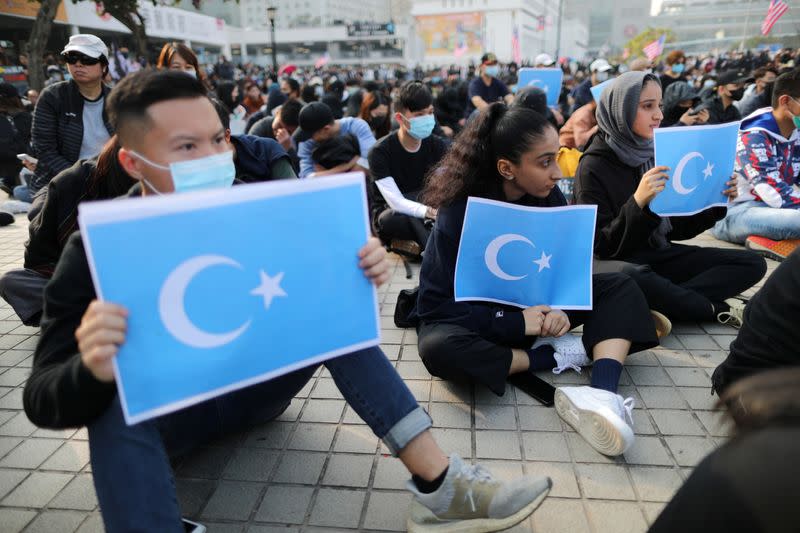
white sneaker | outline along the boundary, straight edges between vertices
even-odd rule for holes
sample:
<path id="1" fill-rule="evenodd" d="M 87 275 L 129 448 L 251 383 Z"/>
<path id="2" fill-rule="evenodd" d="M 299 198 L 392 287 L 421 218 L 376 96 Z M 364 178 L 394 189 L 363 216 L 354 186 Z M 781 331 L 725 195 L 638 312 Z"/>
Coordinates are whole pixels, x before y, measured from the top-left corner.
<path id="1" fill-rule="evenodd" d="M 465 463 L 459 456 L 453 453 L 450 457 L 449 469 L 441 486 L 435 492 L 427 494 L 420 493 L 412 481 L 407 482 L 407 486 L 414 496 L 407 521 L 407 528 L 410 533 L 476 533 L 500 531 L 511 527 L 528 517 L 542 502 L 552 487 L 551 478 L 544 476 L 525 476 L 506 482 L 493 479 L 492 475 L 482 466 Z"/>
<path id="2" fill-rule="evenodd" d="M 543 345 L 549 345 L 553 347 L 555 352 L 554 357 L 556 361 L 556 367 L 551 371 L 555 374 L 559 374 L 568 369 L 572 369 L 581 374 L 581 367 L 591 365 L 592 363 L 587 354 L 581 338 L 570 334 L 566 334 L 560 337 L 539 337 L 533 345 L 532 350 Z"/>
<path id="3" fill-rule="evenodd" d="M 722 324 L 727 324 L 732 326 L 738 330 L 742 325 L 744 320 L 744 312 L 747 302 L 745 300 L 738 298 L 725 299 L 725 303 L 729 305 L 730 309 L 728 311 L 722 312 L 717 314 L 717 320 Z"/>
<path id="4" fill-rule="evenodd" d="M 634 438 L 632 412 L 634 405 L 634 398 L 623 399 L 620 395 L 587 386 L 576 387 L 558 387 L 555 393 L 555 407 L 560 417 L 577 431 L 593 448 L 604 455 L 613 456 L 621 455 L 632 445 Z"/>

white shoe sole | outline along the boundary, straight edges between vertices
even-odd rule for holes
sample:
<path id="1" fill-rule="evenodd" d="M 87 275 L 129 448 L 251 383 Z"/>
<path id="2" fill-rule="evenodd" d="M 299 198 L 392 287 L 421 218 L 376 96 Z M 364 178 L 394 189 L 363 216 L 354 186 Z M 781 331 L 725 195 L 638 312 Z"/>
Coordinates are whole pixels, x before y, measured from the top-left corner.
<path id="1" fill-rule="evenodd" d="M 555 408 L 560 417 L 571 426 L 597 451 L 608 456 L 617 456 L 622 454 L 628 449 L 634 438 L 634 434 L 631 428 L 617 415 L 607 408 L 601 408 L 602 415 L 593 406 L 576 403 L 565 393 L 560 388 L 555 391 Z"/>
<path id="2" fill-rule="evenodd" d="M 548 495 L 552 487 L 552 481 L 548 479 L 548 487 L 544 490 L 530 503 L 512 515 L 504 518 L 491 518 L 466 520 L 443 521 L 435 523 L 437 519 L 433 513 L 417 501 L 413 500 L 411 505 L 416 508 L 410 512 L 407 521 L 407 532 L 412 533 L 485 533 L 505 530 L 514 526 L 532 514 Z M 411 518 L 415 515 L 425 519 L 428 523 L 421 524 L 416 522 Z"/>

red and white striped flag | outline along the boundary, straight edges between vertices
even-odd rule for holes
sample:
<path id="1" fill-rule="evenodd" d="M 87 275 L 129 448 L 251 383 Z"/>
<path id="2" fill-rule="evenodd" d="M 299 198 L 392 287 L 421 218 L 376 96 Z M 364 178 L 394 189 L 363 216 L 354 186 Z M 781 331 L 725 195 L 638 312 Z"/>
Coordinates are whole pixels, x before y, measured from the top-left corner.
<path id="1" fill-rule="evenodd" d="M 767 14 L 762 24 L 761 32 L 764 36 L 768 35 L 775 24 L 778 20 L 789 8 L 788 4 L 782 0 L 771 0 Z"/>
<path id="2" fill-rule="evenodd" d="M 652 61 L 656 58 L 662 54 L 664 47 L 666 34 L 662 35 L 656 40 L 650 43 L 643 48 L 643 51 L 648 59 Z"/>
<path id="3" fill-rule="evenodd" d="M 522 55 L 519 37 L 518 29 L 515 27 L 512 33 L 512 53 L 514 62 L 519 66 L 522 62 Z"/>

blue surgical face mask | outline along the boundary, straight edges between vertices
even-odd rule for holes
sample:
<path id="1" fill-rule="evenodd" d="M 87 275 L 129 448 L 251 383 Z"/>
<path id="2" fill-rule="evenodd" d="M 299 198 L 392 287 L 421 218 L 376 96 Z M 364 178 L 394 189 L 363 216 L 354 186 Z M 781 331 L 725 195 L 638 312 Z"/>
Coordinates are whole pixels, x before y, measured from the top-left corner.
<path id="1" fill-rule="evenodd" d="M 409 133 L 414 139 L 422 140 L 430 136 L 436 124 L 435 118 L 433 114 L 425 115 L 408 119 L 410 124 Z"/>
<path id="2" fill-rule="evenodd" d="M 792 114 L 793 119 L 793 123 L 796 129 L 800 130 L 800 115 L 796 115 Z M 794 102 L 800 104 L 800 102 L 796 99 L 792 97 L 790 97 Z"/>
<path id="3" fill-rule="evenodd" d="M 492 65 L 485 67 L 484 71 L 486 75 L 495 78 L 499 75 L 499 70 L 500 70 L 498 65 Z"/>
<path id="4" fill-rule="evenodd" d="M 672 66 L 672 71 L 677 74 L 679 74 L 683 73 L 685 69 L 685 65 L 683 64 L 675 64 L 673 65 Z"/>
<path id="5" fill-rule="evenodd" d="M 131 151 L 134 155 L 153 167 L 170 171 L 174 186 L 174 190 L 178 193 L 192 191 L 225 188 L 231 187 L 235 178 L 236 171 L 232 156 L 233 152 L 229 151 L 197 159 L 172 163 L 167 166 L 154 163 L 136 152 Z M 145 184 L 155 193 L 160 195 L 165 194 L 158 190 L 147 180 L 142 178 Z"/>
<path id="6" fill-rule="evenodd" d="M 715 86 L 716 85 L 716 81 L 712 79 L 708 79 L 703 83 L 703 87 L 706 88 L 710 88 Z"/>
<path id="7" fill-rule="evenodd" d="M 599 71 L 595 73 L 596 79 L 601 83 L 606 81 L 609 79 L 609 75 L 608 71 Z"/>

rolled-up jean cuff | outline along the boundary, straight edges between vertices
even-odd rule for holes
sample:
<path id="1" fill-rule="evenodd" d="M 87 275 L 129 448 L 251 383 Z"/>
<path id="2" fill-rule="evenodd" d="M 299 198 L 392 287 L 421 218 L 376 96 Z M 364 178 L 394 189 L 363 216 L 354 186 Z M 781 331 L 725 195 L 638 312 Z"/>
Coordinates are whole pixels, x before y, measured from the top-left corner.
<path id="1" fill-rule="evenodd" d="M 394 425 L 386 434 L 382 440 L 390 450 L 393 456 L 397 456 L 399 452 L 407 446 L 412 440 L 425 431 L 432 427 L 432 421 L 430 417 L 423 408 L 418 406 Z"/>

